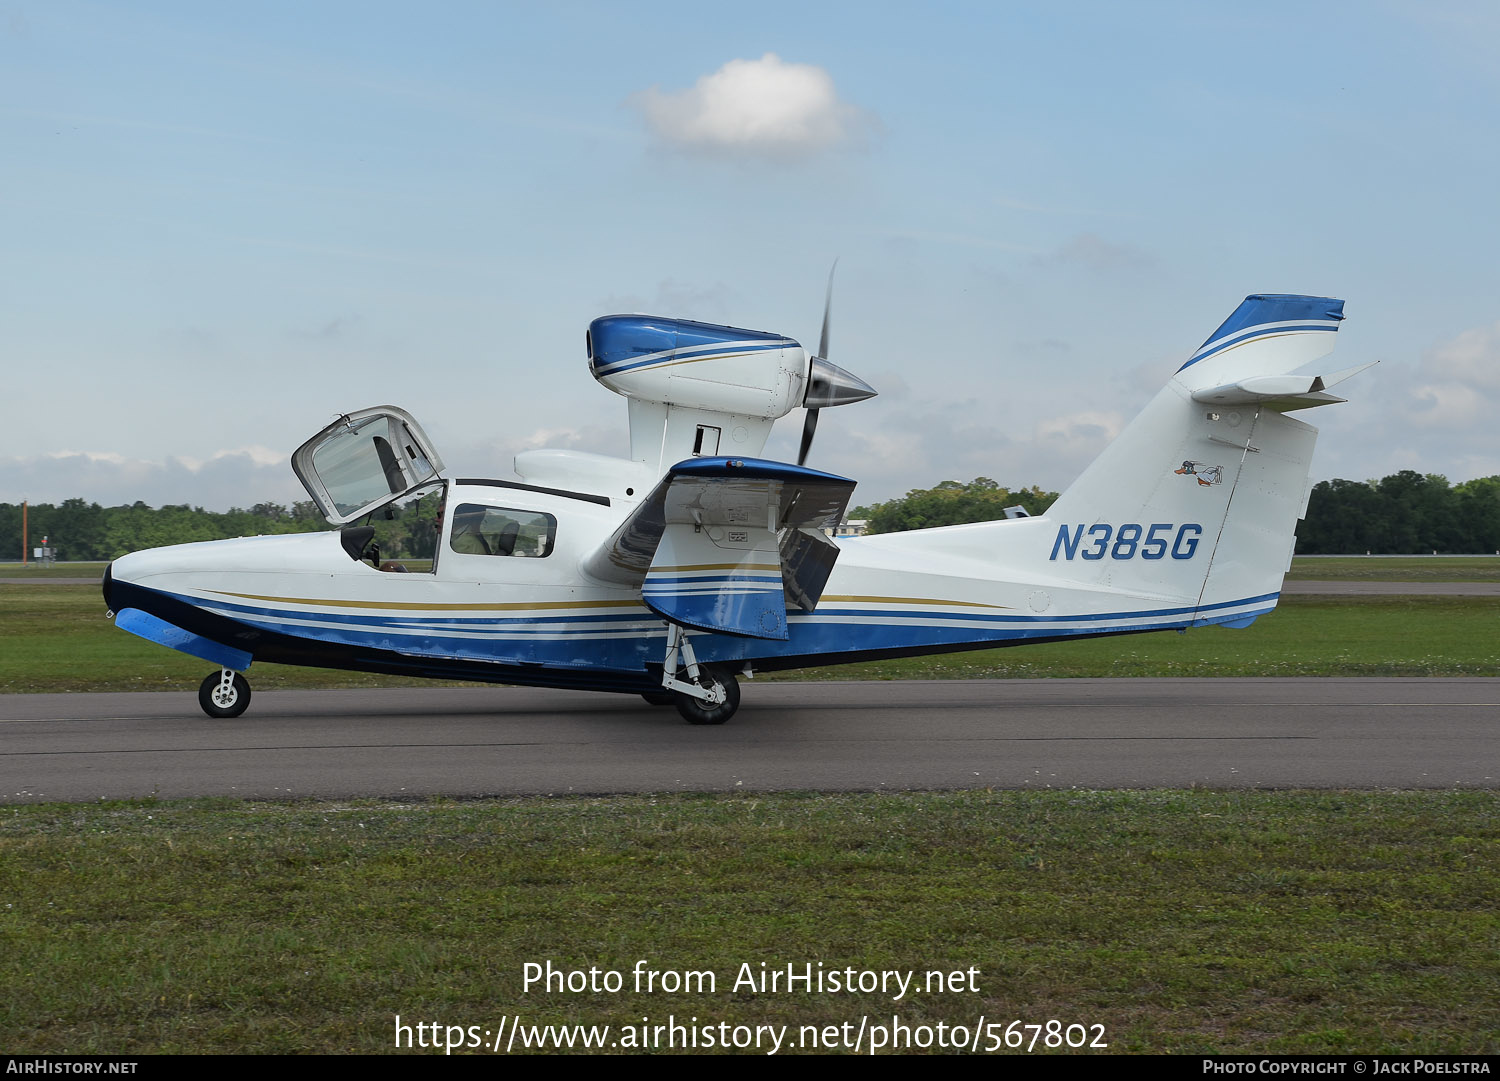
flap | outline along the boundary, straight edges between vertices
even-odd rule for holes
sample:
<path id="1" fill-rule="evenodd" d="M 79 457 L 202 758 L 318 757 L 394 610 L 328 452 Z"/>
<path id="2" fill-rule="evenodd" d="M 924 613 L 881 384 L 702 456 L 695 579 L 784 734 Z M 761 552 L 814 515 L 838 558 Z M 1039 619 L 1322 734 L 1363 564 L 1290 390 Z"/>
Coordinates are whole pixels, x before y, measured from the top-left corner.
<path id="1" fill-rule="evenodd" d="M 641 589 L 644 604 L 664 618 L 687 627 L 751 637 L 785 640 L 788 636 L 781 565 L 775 533 L 761 527 L 706 529 L 673 522 L 667 525 Z"/>
<path id="2" fill-rule="evenodd" d="M 790 464 L 763 460 L 708 457 L 679 462 L 602 545 L 582 561 L 582 570 L 595 579 L 642 587 L 643 599 L 657 614 L 686 626 L 761 637 L 786 638 L 784 612 L 788 602 L 810 612 L 817 603 L 837 555 L 837 547 L 817 532 L 820 526 L 840 519 L 856 486 L 853 480 Z"/>
<path id="3" fill-rule="evenodd" d="M 813 612 L 819 600 L 839 554 L 838 545 L 820 530 L 802 528 L 784 530 L 779 539 L 785 596 L 788 607 L 795 606 L 807 612 Z"/>
<path id="4" fill-rule="evenodd" d="M 821 526 L 841 516 L 856 485 L 853 480 L 785 463 L 746 458 L 706 457 L 679 462 L 602 545 L 583 559 L 582 570 L 598 580 L 638 586 L 644 579 L 668 523 L 712 527 L 757 527 L 779 533 L 782 529 Z"/>

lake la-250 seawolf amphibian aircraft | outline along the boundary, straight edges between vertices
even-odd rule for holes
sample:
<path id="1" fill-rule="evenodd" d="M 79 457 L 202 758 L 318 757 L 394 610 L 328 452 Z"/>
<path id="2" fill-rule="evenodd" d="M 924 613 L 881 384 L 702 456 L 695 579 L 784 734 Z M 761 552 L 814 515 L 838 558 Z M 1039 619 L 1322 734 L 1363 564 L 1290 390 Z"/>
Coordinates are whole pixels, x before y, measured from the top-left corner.
<path id="1" fill-rule="evenodd" d="M 586 337 L 590 373 L 628 401 L 631 451 L 628 459 L 568 450 L 528 450 L 514 458 L 519 481 L 454 478 L 411 415 L 388 405 L 344 414 L 293 453 L 292 468 L 335 530 L 177 545 L 124 555 L 105 572 L 104 594 L 120 628 L 220 666 L 200 688 L 200 704 L 211 717 L 237 717 L 250 702 L 245 672 L 254 660 L 409 675 L 640 694 L 698 724 L 722 724 L 739 708 L 739 678 L 764 670 L 1208 625 L 1245 627 L 1275 607 L 1306 503 L 1316 430 L 1289 413 L 1338 401 L 1327 389 L 1368 365 L 1323 375 L 1295 374 L 1331 352 L 1344 302 L 1292 294 L 1247 297 L 1044 515 L 834 541 L 822 529 L 843 516 L 856 482 L 805 466 L 819 410 L 868 398 L 875 390 L 827 360 L 827 310 L 817 356 L 780 334 L 631 314 L 596 318 Z M 361 518 L 435 488 L 442 492 L 435 560 L 427 573 L 382 571 Z M 798 464 L 759 458 L 774 422 L 798 407 L 807 411 Z"/>

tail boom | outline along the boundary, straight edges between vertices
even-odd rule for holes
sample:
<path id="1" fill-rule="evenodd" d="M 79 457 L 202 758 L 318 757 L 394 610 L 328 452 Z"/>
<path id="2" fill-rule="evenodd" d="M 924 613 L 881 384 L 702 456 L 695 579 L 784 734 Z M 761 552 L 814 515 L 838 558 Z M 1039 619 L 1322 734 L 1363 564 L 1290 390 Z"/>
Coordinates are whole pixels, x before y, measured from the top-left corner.
<path id="1" fill-rule="evenodd" d="M 1258 294 L 1247 298 L 1049 510 L 1041 516 L 845 540 L 841 557 L 816 612 L 790 616 L 788 642 L 769 649 L 764 662 L 808 654 L 830 660 L 1213 625 L 1243 627 L 1275 608 L 1295 542 L 1295 524 L 1305 511 L 1317 429 L 1285 413 L 1340 401 L 1323 390 L 1359 368 L 1325 377 L 1294 372 L 1330 352 L 1342 313 L 1342 300 Z"/>

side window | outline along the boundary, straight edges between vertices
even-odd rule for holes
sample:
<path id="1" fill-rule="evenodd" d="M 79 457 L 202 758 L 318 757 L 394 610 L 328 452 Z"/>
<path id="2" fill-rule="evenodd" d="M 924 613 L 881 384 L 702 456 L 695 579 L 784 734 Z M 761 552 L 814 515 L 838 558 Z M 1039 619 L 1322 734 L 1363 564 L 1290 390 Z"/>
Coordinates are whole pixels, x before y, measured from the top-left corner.
<path id="1" fill-rule="evenodd" d="M 464 554 L 528 557 L 545 557 L 551 553 L 555 539 L 556 519 L 552 514 L 465 503 L 459 505 L 454 513 L 450 544 L 452 551 Z"/>

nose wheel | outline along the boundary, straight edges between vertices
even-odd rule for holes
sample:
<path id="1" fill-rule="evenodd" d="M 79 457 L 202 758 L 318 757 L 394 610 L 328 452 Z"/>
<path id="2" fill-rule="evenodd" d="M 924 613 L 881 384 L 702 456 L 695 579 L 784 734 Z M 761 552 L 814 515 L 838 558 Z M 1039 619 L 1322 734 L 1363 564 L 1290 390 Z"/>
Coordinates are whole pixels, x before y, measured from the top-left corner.
<path id="1" fill-rule="evenodd" d="M 248 682 L 242 675 L 230 669 L 222 669 L 220 673 L 209 675 L 200 686 L 198 695 L 200 705 L 206 715 L 216 719 L 237 717 L 245 712 L 250 702 L 251 692 Z"/>

